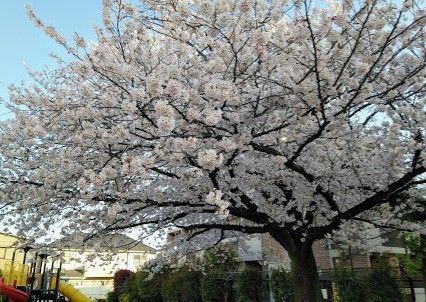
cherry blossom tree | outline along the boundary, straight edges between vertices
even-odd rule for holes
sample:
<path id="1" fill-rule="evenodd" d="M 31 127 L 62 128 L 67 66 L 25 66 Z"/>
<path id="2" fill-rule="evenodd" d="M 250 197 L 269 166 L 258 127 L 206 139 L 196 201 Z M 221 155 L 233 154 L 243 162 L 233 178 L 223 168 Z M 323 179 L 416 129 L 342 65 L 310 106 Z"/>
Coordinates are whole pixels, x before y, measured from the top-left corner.
<path id="1" fill-rule="evenodd" d="M 213 244 L 230 235 L 268 233 L 288 251 L 292 263 L 296 301 L 322 301 L 312 243 L 354 227 L 355 221 L 380 227 L 425 229 L 420 225 L 399 222 L 398 207 L 388 206 L 400 193 L 425 183 L 424 141 L 425 129 L 425 13 L 416 1 L 358 0 L 326 1 L 286 0 L 145 0 L 137 7 L 118 0 L 112 2 L 105 0 L 102 28 L 97 28 L 97 42 L 89 42 L 76 34 L 73 42 L 66 41 L 53 27 L 46 25 L 28 8 L 30 19 L 76 58 L 70 62 L 59 61 L 58 69 L 32 73 L 34 84 L 10 87 L 11 108 L 16 118 L 1 124 L 1 204 L 3 225 L 14 225 L 27 235 L 46 236 L 55 228 L 65 237 L 77 231 L 93 233 L 132 229 L 147 234 L 173 225 L 187 231 L 187 238 L 179 245 L 183 252 L 206 242 Z M 76 241 L 83 240 L 83 236 L 73 236 Z"/>

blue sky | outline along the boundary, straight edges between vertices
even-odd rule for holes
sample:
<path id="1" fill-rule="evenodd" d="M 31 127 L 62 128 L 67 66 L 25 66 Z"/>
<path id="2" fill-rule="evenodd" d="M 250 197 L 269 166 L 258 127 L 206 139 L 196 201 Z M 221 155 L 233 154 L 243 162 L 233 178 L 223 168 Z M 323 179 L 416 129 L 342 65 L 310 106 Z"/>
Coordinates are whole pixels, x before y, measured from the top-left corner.
<path id="1" fill-rule="evenodd" d="M 52 40 L 45 35 L 41 29 L 35 27 L 26 15 L 25 10 L 25 5 L 30 5 L 36 13 L 44 22 L 52 25 L 64 36 L 68 39 L 72 39 L 72 34 L 76 32 L 90 40 L 95 40 L 94 26 L 102 24 L 102 0 L 74 0 L 70 1 L 46 0 L 7 0 L 0 2 L 0 98 L 6 101 L 8 100 L 7 85 L 24 81 L 29 81 L 24 63 L 33 70 L 40 70 L 45 66 L 54 67 L 54 62 L 49 57 L 49 53 L 53 52 L 65 59 L 70 59 L 64 50 Z M 0 119 L 5 119 L 11 116 L 2 104 L 0 104 Z"/>

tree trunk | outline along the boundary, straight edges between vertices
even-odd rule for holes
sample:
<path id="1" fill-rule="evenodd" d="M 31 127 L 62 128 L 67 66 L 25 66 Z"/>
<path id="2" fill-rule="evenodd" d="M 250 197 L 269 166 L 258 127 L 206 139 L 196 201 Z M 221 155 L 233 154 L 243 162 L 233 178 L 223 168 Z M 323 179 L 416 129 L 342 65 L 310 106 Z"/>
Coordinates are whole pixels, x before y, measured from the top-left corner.
<path id="1" fill-rule="evenodd" d="M 422 254 L 421 262 L 422 260 L 422 272 L 423 284 L 425 295 L 426 293 L 426 258 L 424 252 Z M 420 234 L 420 245 L 421 249 L 419 250 L 424 251 L 425 251 L 426 247 L 426 235 L 422 234 Z"/>
<path id="2" fill-rule="evenodd" d="M 312 249 L 312 244 L 305 244 L 302 249 L 293 251 L 288 251 L 291 261 L 294 292 L 294 302 L 321 302 L 323 301 L 317 268 Z"/>

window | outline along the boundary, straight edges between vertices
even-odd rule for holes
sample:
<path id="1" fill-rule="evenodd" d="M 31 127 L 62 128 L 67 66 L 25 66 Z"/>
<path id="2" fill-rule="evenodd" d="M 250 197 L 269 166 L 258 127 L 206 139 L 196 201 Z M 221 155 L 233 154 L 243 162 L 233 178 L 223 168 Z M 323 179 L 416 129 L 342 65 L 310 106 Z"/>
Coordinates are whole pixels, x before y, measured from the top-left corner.
<path id="1" fill-rule="evenodd" d="M 144 255 L 134 255 L 133 258 L 133 264 L 135 268 L 142 266 L 146 260 L 146 256 Z"/>
<path id="2" fill-rule="evenodd" d="M 339 257 L 332 257 L 332 263 L 333 261 L 332 266 L 334 268 L 339 267 L 341 262 Z"/>

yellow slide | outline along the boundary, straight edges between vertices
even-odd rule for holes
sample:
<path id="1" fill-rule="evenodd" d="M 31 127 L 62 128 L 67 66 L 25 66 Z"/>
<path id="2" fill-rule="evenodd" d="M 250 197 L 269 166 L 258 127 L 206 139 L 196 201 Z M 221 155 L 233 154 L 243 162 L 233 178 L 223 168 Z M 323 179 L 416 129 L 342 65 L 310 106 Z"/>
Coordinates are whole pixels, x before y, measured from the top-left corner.
<path id="1" fill-rule="evenodd" d="M 59 282 L 59 292 L 64 296 L 69 299 L 69 302 L 92 302 L 92 300 L 86 296 L 80 291 L 70 284 L 65 282 Z"/>

